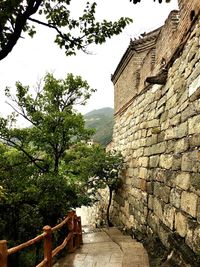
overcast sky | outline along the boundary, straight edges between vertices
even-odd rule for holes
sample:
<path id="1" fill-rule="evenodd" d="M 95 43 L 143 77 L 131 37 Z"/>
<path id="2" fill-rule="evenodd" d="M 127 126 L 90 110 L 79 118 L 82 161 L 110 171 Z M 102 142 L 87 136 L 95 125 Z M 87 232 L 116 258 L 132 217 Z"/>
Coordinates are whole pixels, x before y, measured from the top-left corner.
<path id="1" fill-rule="evenodd" d="M 66 57 L 63 51 L 53 42 L 54 38 L 53 31 L 42 26 L 38 27 L 37 33 L 33 39 L 29 37 L 19 40 L 11 53 L 4 59 L 0 63 L 0 111 L 3 115 L 7 109 L 5 103 L 4 90 L 7 85 L 13 88 L 16 81 L 20 81 L 25 85 L 34 85 L 40 78 L 44 76 L 46 72 L 53 72 L 57 78 L 65 78 L 66 74 L 70 72 L 76 75 L 80 75 L 89 82 L 92 87 L 97 89 L 97 92 L 92 96 L 87 105 L 83 108 L 78 108 L 83 114 L 94 109 L 105 107 L 113 107 L 113 85 L 110 79 L 111 75 L 115 70 L 120 60 L 129 44 L 131 38 L 137 37 L 141 33 L 150 31 L 162 25 L 166 19 L 170 11 L 177 8 L 177 0 L 172 0 L 170 4 L 163 3 L 163 4 L 154 3 L 153 0 L 142 0 L 142 3 L 135 5 L 131 4 L 128 0 L 96 0 L 97 4 L 97 15 L 100 20 L 104 18 L 114 20 L 122 16 L 132 17 L 133 23 L 124 30 L 122 34 L 113 38 L 102 45 L 93 47 L 90 50 L 93 55 L 87 55 L 79 52 L 77 56 Z M 76 12 L 80 10 L 80 3 L 87 2 L 83 0 L 72 0 Z"/>

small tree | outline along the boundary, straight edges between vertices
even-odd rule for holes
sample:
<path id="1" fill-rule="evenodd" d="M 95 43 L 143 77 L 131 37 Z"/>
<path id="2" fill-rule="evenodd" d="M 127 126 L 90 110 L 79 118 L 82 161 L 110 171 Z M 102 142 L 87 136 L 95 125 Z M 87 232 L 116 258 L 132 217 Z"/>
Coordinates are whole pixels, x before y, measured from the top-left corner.
<path id="1" fill-rule="evenodd" d="M 91 180 L 91 186 L 95 188 L 105 188 L 107 187 L 109 191 L 109 197 L 107 209 L 106 214 L 108 226 L 112 226 L 112 224 L 110 220 L 110 208 L 112 200 L 113 192 L 119 187 L 120 183 L 120 171 L 122 167 L 123 163 L 123 158 L 120 152 L 113 151 L 109 151 L 107 152 L 103 149 L 101 149 L 101 150 L 96 161 L 96 167 L 97 165 L 96 174 Z"/>
<path id="2" fill-rule="evenodd" d="M 109 191 L 109 197 L 107 209 L 106 214 L 108 225 L 110 226 L 112 225 L 109 218 L 110 208 L 112 200 L 113 192 L 119 187 L 120 183 L 120 171 L 122 167 L 123 163 L 123 158 L 120 152 L 112 151 L 106 152 L 105 148 L 97 144 L 90 146 L 86 144 L 81 143 L 73 147 L 66 155 L 66 162 L 68 162 L 68 167 L 69 173 L 71 169 L 71 175 L 77 177 L 78 174 L 80 178 L 76 181 L 82 181 L 82 186 L 87 193 L 91 200 L 98 201 L 97 196 L 97 190 L 102 189 L 107 187 Z"/>

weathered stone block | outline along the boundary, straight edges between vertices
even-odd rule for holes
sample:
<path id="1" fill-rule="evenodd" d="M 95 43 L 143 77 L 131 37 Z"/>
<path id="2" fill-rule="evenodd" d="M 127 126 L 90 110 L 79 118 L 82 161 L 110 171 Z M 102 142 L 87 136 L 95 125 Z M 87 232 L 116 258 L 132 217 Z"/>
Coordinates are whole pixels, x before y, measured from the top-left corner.
<path id="1" fill-rule="evenodd" d="M 172 127 L 174 128 L 170 128 L 165 131 L 165 140 L 168 140 L 176 138 L 176 127 Z"/>
<path id="2" fill-rule="evenodd" d="M 141 148 L 134 150 L 133 154 L 131 155 L 136 158 L 139 157 L 143 156 L 144 150 L 144 149 L 142 146 Z"/>
<path id="3" fill-rule="evenodd" d="M 194 230 L 193 239 L 193 247 L 195 252 L 199 254 L 200 252 L 200 225 Z"/>
<path id="4" fill-rule="evenodd" d="M 161 123 L 161 130 L 163 131 L 169 129 L 170 125 L 170 121 L 168 117 L 164 122 Z"/>
<path id="5" fill-rule="evenodd" d="M 140 157 L 138 161 L 138 166 L 144 167 L 148 167 L 148 163 L 149 159 L 148 157 Z"/>
<path id="6" fill-rule="evenodd" d="M 161 108 L 156 109 L 155 118 L 159 118 L 163 112 L 164 112 L 165 108 L 164 106 L 159 107 Z"/>
<path id="7" fill-rule="evenodd" d="M 154 184 L 154 195 L 158 197 L 164 201 L 166 203 L 170 202 L 169 201 L 170 192 L 170 188 L 169 187 L 157 182 L 155 183 Z"/>
<path id="8" fill-rule="evenodd" d="M 178 106 L 176 105 L 168 111 L 168 118 L 171 120 L 173 117 L 177 115 Z"/>
<path id="9" fill-rule="evenodd" d="M 200 225 L 200 197 L 198 197 L 197 206 L 197 221 Z"/>
<path id="10" fill-rule="evenodd" d="M 200 155 L 200 151 L 198 150 L 194 150 L 194 151 L 186 153 L 182 156 L 181 170 L 183 171 L 194 172 L 200 172 L 200 159 L 199 161 Z"/>
<path id="11" fill-rule="evenodd" d="M 190 84 L 188 89 L 189 93 L 189 98 L 190 96 L 191 100 L 194 100 L 199 93 L 200 85 L 200 75 L 198 76 L 197 77 L 197 78 L 193 80 L 191 84 Z"/>
<path id="12" fill-rule="evenodd" d="M 166 98 L 166 95 L 165 95 L 158 101 L 157 106 L 158 109 L 163 105 L 165 104 L 167 96 Z"/>
<path id="13" fill-rule="evenodd" d="M 151 155 L 164 153 L 166 149 L 166 143 L 164 142 L 162 142 L 157 144 L 150 146 L 152 147 L 146 148 L 148 152 L 147 155 Z"/>
<path id="14" fill-rule="evenodd" d="M 153 206 L 154 198 L 152 195 L 148 195 L 148 208 L 151 210 L 153 210 Z"/>
<path id="15" fill-rule="evenodd" d="M 158 182 L 155 182 L 154 185 L 154 189 L 153 193 L 156 197 L 160 198 L 161 193 L 160 193 L 162 190 L 163 184 Z"/>
<path id="16" fill-rule="evenodd" d="M 127 176 L 132 177 L 134 176 L 134 168 L 128 168 L 126 172 Z"/>
<path id="17" fill-rule="evenodd" d="M 179 153 L 181 153 L 187 150 L 189 146 L 189 143 L 187 138 L 181 138 L 183 139 L 179 139 L 178 142 L 177 140 L 174 146 L 174 152 L 178 154 Z"/>
<path id="18" fill-rule="evenodd" d="M 169 248 L 170 246 L 169 241 L 168 243 L 168 238 L 170 233 L 169 228 L 168 229 L 165 225 L 161 224 L 160 224 L 158 228 L 158 235 L 161 241 L 164 245 L 165 247 Z"/>
<path id="19" fill-rule="evenodd" d="M 151 182 L 147 182 L 146 186 L 146 190 L 148 194 L 153 194 L 154 184 L 152 181 Z"/>
<path id="20" fill-rule="evenodd" d="M 143 179 L 140 179 L 140 189 L 143 191 L 147 191 L 147 181 Z"/>
<path id="21" fill-rule="evenodd" d="M 185 190 L 189 189 L 190 185 L 190 173 L 184 172 L 180 172 L 182 173 L 179 173 L 176 177 L 174 181 L 174 184 L 178 187 L 184 190 Z"/>
<path id="22" fill-rule="evenodd" d="M 141 167 L 139 169 L 139 175 L 138 173 L 139 178 L 144 179 L 146 180 L 148 177 L 148 172 L 147 168 Z"/>
<path id="23" fill-rule="evenodd" d="M 139 190 L 140 186 L 140 179 L 136 177 L 135 177 L 133 178 L 132 179 L 132 185 L 134 188 L 138 188 Z"/>
<path id="24" fill-rule="evenodd" d="M 153 134 L 153 135 L 147 138 L 146 142 L 146 146 L 149 146 L 157 143 L 157 134 Z"/>
<path id="25" fill-rule="evenodd" d="M 131 158 L 129 165 L 130 168 L 137 168 L 138 166 L 138 159 L 136 158 Z"/>
<path id="26" fill-rule="evenodd" d="M 177 115 L 170 119 L 170 124 L 169 122 L 170 126 L 175 126 L 179 124 L 181 120 L 181 116 L 182 115 L 178 114 Z"/>
<path id="27" fill-rule="evenodd" d="M 151 156 L 149 162 L 149 167 L 152 168 L 156 168 L 158 165 L 160 160 L 160 156 L 158 155 L 154 155 L 156 156 Z"/>
<path id="28" fill-rule="evenodd" d="M 169 205 L 165 205 L 164 208 L 163 218 L 162 220 L 164 224 L 172 230 L 173 230 L 174 226 L 175 212 L 175 208 L 168 204 Z"/>
<path id="29" fill-rule="evenodd" d="M 165 131 L 163 131 L 158 134 L 158 140 L 157 138 L 158 142 L 158 143 L 163 142 L 165 139 Z"/>
<path id="30" fill-rule="evenodd" d="M 164 155 L 164 154 L 160 156 L 160 160 L 159 164 L 161 168 L 168 169 L 170 169 L 172 166 L 173 160 L 173 156 L 171 155 Z"/>
<path id="31" fill-rule="evenodd" d="M 159 223 L 159 218 L 154 214 L 150 212 L 149 213 L 147 218 L 147 222 L 148 224 L 155 233 L 158 231 Z"/>
<path id="32" fill-rule="evenodd" d="M 175 188 L 173 188 L 170 193 L 170 202 L 174 207 L 179 208 L 180 208 L 181 202 L 181 191 Z"/>
<path id="33" fill-rule="evenodd" d="M 191 147 L 195 147 L 200 146 L 200 134 L 193 134 L 195 135 L 191 135 L 189 138 L 189 146 Z"/>
<path id="34" fill-rule="evenodd" d="M 196 219 L 197 213 L 198 197 L 196 194 L 184 191 L 183 191 L 181 195 L 181 209 L 193 217 L 195 217 Z"/>
<path id="35" fill-rule="evenodd" d="M 187 233 L 185 239 L 186 244 L 192 249 L 193 249 L 193 245 L 194 241 L 193 236 L 194 233 L 193 230 L 189 229 L 188 228 Z"/>
<path id="36" fill-rule="evenodd" d="M 168 140 L 167 143 L 166 149 L 165 153 L 168 154 L 174 154 L 174 140 Z"/>
<path id="37" fill-rule="evenodd" d="M 200 195 L 200 173 L 192 173 L 191 176 L 190 180 L 191 182 L 191 190 L 197 194 L 199 197 Z"/>
<path id="38" fill-rule="evenodd" d="M 176 213 L 175 218 L 175 228 L 177 232 L 181 237 L 185 237 L 187 233 L 187 228 L 188 226 L 187 221 L 187 217 L 182 214 L 183 213 L 180 212 Z"/>
<path id="39" fill-rule="evenodd" d="M 162 205 L 163 205 L 161 201 L 160 199 L 159 201 L 159 199 L 155 197 L 154 199 L 153 208 L 154 213 L 158 216 L 159 219 L 162 219 L 163 213 L 163 209 Z"/>
<path id="40" fill-rule="evenodd" d="M 192 116 L 196 114 L 195 106 L 194 105 L 190 103 L 188 107 L 181 113 L 181 121 L 183 122 L 185 121 Z"/>
<path id="41" fill-rule="evenodd" d="M 162 123 L 168 119 L 168 111 L 166 111 L 162 113 L 160 119 L 161 123 Z"/>
<path id="42" fill-rule="evenodd" d="M 177 138 L 181 138 L 185 136 L 187 136 L 188 132 L 188 125 L 187 121 L 183 123 L 180 123 L 182 124 L 176 126 L 176 136 Z"/>
<path id="43" fill-rule="evenodd" d="M 178 113 L 184 111 L 187 107 L 189 104 L 189 100 L 187 100 L 184 102 L 179 106 L 177 111 Z"/>
<path id="44" fill-rule="evenodd" d="M 177 102 L 177 94 L 173 94 L 166 102 L 166 106 L 165 110 L 168 110 L 175 106 Z"/>
<path id="45" fill-rule="evenodd" d="M 181 169 L 182 155 L 174 155 L 173 160 L 172 166 L 172 170 L 180 170 Z"/>
<path id="46" fill-rule="evenodd" d="M 154 120 L 147 121 L 146 124 L 146 128 L 151 128 L 160 126 L 159 125 L 159 119 L 152 119 Z"/>
<path id="47" fill-rule="evenodd" d="M 200 126 L 199 128 L 200 122 L 200 115 L 197 115 L 193 117 L 188 120 L 188 133 L 191 134 L 195 134 L 200 133 Z"/>

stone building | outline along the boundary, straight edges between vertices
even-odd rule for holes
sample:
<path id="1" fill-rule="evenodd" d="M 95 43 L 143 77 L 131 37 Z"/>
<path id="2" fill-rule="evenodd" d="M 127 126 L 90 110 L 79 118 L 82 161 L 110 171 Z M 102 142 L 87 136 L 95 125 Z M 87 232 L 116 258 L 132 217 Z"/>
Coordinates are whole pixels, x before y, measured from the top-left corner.
<path id="1" fill-rule="evenodd" d="M 145 35 L 139 39 L 131 42 L 112 76 L 112 81 L 114 85 L 115 103 L 115 121 L 112 145 L 114 149 L 122 151 L 125 159 L 126 169 L 122 176 L 122 186 L 118 191 L 114 199 L 112 217 L 114 222 L 127 228 L 139 231 L 146 236 L 156 235 L 167 249 L 179 251 L 184 260 L 192 266 L 199 266 L 196 260 L 200 254 L 200 22 L 199 18 L 200 10 L 200 0 L 179 0 L 179 11 L 172 11 L 163 26 Z"/>

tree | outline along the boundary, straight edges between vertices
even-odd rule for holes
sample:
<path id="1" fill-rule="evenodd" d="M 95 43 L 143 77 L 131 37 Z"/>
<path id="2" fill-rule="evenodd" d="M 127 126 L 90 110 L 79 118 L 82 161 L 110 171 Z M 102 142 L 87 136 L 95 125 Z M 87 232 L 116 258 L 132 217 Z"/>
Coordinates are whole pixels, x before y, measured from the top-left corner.
<path id="1" fill-rule="evenodd" d="M 123 157 L 120 152 L 112 151 L 106 152 L 105 147 L 96 144 L 89 146 L 82 143 L 75 146 L 66 153 L 66 157 L 65 159 L 68 166 L 69 172 L 76 177 L 78 176 L 77 182 L 83 181 L 81 182 L 83 187 L 94 201 L 98 201 L 98 197 L 97 193 L 98 189 L 102 189 L 107 187 L 109 191 L 109 196 L 107 209 L 106 214 L 108 225 L 112 226 L 109 215 L 110 209 L 113 193 L 120 185 L 120 171 L 123 165 Z"/>
<path id="2" fill-rule="evenodd" d="M 82 15 L 77 19 L 75 19 L 71 16 L 70 7 L 71 0 L 15 0 L 17 1 L 9 0 L 3 0 L 0 4 L 0 60 L 4 59 L 12 50 L 23 33 L 26 32 L 32 37 L 36 32 L 35 25 L 40 24 L 55 31 L 56 34 L 55 41 L 60 47 L 65 49 L 67 55 L 75 54 L 77 50 L 81 50 L 86 51 L 88 46 L 92 43 L 101 44 L 114 35 L 118 35 L 125 27 L 128 24 L 132 21 L 130 18 L 120 18 L 118 21 L 114 22 L 103 20 L 103 22 L 99 22 L 95 20 L 96 3 L 87 3 Z"/>
<path id="3" fill-rule="evenodd" d="M 34 96 L 29 93 L 29 86 L 24 86 L 19 82 L 16 83 L 16 97 L 11 95 L 9 88 L 6 89 L 6 95 L 9 99 L 8 104 L 13 108 L 14 112 L 12 115 L 7 118 L 0 118 L 1 122 L 0 129 L 0 138 L 9 145 L 23 152 L 27 157 L 27 159 L 39 169 L 41 173 L 52 173 L 57 174 L 59 171 L 59 164 L 66 150 L 78 140 L 86 139 L 90 137 L 91 131 L 84 128 L 84 121 L 82 115 L 73 110 L 73 105 L 79 104 L 84 105 L 91 94 L 95 90 L 90 88 L 87 82 L 82 80 L 79 76 L 75 77 L 71 74 L 68 74 L 66 80 L 56 80 L 52 74 L 47 74 L 44 79 L 44 84 L 38 86 Z M 32 127 L 23 128 L 19 129 L 14 126 L 18 115 L 23 117 Z"/>
<path id="4" fill-rule="evenodd" d="M 129 1 L 134 3 L 132 4 L 136 4 L 142 1 L 140 0 L 131 0 Z M 158 0 L 159 3 L 162 3 L 164 1 L 162 0 Z M 165 0 L 166 3 L 168 3 L 172 0 Z M 152 0 L 155 2 L 157 0 Z"/>
<path id="5" fill-rule="evenodd" d="M 23 86 L 20 82 L 16 83 L 16 96 L 11 95 L 10 90 L 6 88 L 6 94 L 9 99 L 9 104 L 15 112 L 6 118 L 0 118 L 0 154 L 0 235 L 9 241 L 9 245 L 20 243 L 36 235 L 45 224 L 55 225 L 59 219 L 63 217 L 69 209 L 75 208 L 81 205 L 88 205 L 92 200 L 87 192 L 87 178 L 94 173 L 85 175 L 80 179 L 83 167 L 72 170 L 70 162 L 73 158 L 68 151 L 75 149 L 77 142 L 87 141 L 93 131 L 84 128 L 84 121 L 82 115 L 74 110 L 74 104 L 80 104 L 84 105 L 91 94 L 95 90 L 89 87 L 88 83 L 80 77 L 75 77 L 71 74 L 67 75 L 66 79 L 62 80 L 58 80 L 51 74 L 47 74 L 42 82 L 37 87 L 34 95 L 29 94 L 29 86 Z M 18 116 L 22 116 L 31 125 L 24 128 L 17 128 L 15 123 Z M 31 266 L 35 264 L 30 262 L 30 258 L 26 263 L 21 263 L 23 257 L 18 259 L 14 258 L 12 266 Z M 37 260 L 37 254 L 31 262 Z"/>
<path id="6" fill-rule="evenodd" d="M 84 105 L 91 94 L 95 90 L 90 88 L 87 82 L 82 80 L 80 76 L 76 77 L 69 73 L 66 79 L 62 80 L 56 80 L 52 74 L 47 74 L 44 79 L 44 84 L 39 85 L 34 96 L 29 93 L 29 86 L 23 86 L 19 81 L 16 85 L 17 94 L 13 97 L 7 87 L 6 94 L 10 101 L 9 104 L 14 109 L 14 113 L 7 118 L 0 118 L 0 137 L 3 142 L 23 154 L 24 160 L 21 162 L 22 166 L 27 166 L 30 170 L 28 177 L 32 177 L 35 172 L 35 185 L 39 190 L 38 194 L 42 195 L 41 200 L 38 205 L 43 218 L 43 223 L 46 224 L 50 223 L 55 224 L 58 218 L 63 216 L 67 209 L 71 207 L 76 207 L 79 201 L 78 190 L 68 178 L 66 173 L 64 176 L 61 167 L 66 151 L 76 143 L 81 140 L 87 140 L 93 132 L 93 131 L 84 128 L 84 121 L 82 115 L 74 111 L 73 105 L 78 104 Z M 18 115 L 21 115 L 31 126 L 24 128 L 18 128 L 14 125 Z"/>
<path id="7" fill-rule="evenodd" d="M 120 170 L 122 169 L 123 163 L 123 157 L 120 152 L 113 151 L 109 151 L 107 152 L 103 149 L 102 148 L 96 160 L 96 170 L 95 175 L 91 178 L 90 183 L 91 188 L 103 188 L 108 187 L 109 192 L 109 196 L 107 209 L 106 214 L 108 226 L 112 226 L 112 224 L 110 220 L 110 208 L 112 200 L 113 192 L 119 187 L 120 183 Z"/>

